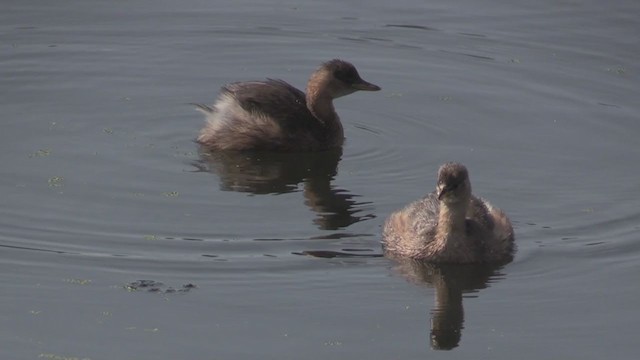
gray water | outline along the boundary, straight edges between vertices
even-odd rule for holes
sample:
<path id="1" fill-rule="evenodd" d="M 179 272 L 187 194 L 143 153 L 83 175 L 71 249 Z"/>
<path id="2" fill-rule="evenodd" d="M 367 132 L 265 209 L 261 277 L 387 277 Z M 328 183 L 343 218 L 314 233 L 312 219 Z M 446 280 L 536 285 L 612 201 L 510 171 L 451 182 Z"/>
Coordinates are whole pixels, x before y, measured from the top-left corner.
<path id="1" fill-rule="evenodd" d="M 45 1 L 19 0 L 0 4 L 0 322 L 0 359 L 402 359 L 435 358 L 520 359 L 636 359 L 638 352 L 640 241 L 640 123 L 639 115 L 640 2 L 634 1 L 315 1 Z M 335 101 L 348 139 L 341 153 L 280 156 L 205 156 L 193 141 L 204 120 L 188 103 L 213 101 L 220 86 L 231 81 L 280 77 L 301 88 L 319 63 L 337 57 L 354 62 L 363 78 L 384 88 L 381 92 L 355 94 Z M 383 220 L 394 210 L 434 189 L 437 166 L 452 159 L 468 166 L 475 193 L 490 200 L 513 218 L 518 249 L 514 261 L 500 268 L 440 267 L 393 261 L 381 256 L 380 233 Z"/>

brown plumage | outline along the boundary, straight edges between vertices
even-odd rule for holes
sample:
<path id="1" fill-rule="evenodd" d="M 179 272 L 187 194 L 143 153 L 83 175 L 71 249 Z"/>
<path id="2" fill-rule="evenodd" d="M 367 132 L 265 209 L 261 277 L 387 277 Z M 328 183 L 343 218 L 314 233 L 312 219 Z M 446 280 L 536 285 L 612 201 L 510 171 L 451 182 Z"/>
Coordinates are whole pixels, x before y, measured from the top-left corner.
<path id="1" fill-rule="evenodd" d="M 333 99 L 344 96 L 359 90 L 372 91 L 381 90 L 378 86 L 367 82 L 362 79 L 353 65 L 345 61 L 335 59 L 321 65 L 311 76 L 308 83 L 306 94 L 284 81 L 269 79 L 262 81 L 239 82 L 225 85 L 213 106 L 194 104 L 207 116 L 207 122 L 196 141 L 212 150 L 259 150 L 282 151 L 318 151 L 341 146 L 344 140 L 343 128 L 333 106 Z"/>
<path id="2" fill-rule="evenodd" d="M 512 259 L 514 235 L 510 220 L 500 209 L 493 207 L 488 201 L 471 195 L 471 187 L 467 169 L 460 163 L 446 163 L 439 168 L 436 191 L 392 214 L 385 223 L 383 233 L 383 244 L 385 251 L 391 255 L 442 263 L 484 263 L 507 262 Z"/>

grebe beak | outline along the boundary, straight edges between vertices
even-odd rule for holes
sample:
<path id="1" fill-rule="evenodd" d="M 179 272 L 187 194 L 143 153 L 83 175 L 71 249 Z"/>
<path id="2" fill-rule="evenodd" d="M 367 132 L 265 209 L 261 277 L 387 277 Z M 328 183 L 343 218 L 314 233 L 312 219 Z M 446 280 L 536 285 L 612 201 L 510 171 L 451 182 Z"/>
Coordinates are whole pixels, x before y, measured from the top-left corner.
<path id="1" fill-rule="evenodd" d="M 445 194 L 451 190 L 451 187 L 450 187 L 443 185 L 438 185 L 436 189 L 437 196 L 438 200 L 442 200 Z"/>
<path id="2" fill-rule="evenodd" d="M 360 79 L 350 85 L 354 89 L 364 91 L 378 91 L 382 89 L 378 86 L 361 79 Z"/>

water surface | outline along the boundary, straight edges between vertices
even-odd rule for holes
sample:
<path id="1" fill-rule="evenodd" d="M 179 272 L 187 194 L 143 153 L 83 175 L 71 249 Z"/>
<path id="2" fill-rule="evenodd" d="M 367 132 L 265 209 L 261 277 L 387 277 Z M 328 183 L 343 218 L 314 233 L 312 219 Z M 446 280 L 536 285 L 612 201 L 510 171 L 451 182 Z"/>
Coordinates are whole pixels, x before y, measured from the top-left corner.
<path id="1" fill-rule="evenodd" d="M 125 3 L 24 1 L 6 1 L 0 14 L 0 102 L 2 129 L 0 136 L 0 307 L 1 359 L 71 358 L 108 359 L 227 358 L 231 359 L 420 358 L 633 358 L 637 353 L 637 281 L 640 259 L 640 182 L 638 43 L 640 4 L 634 1 L 510 1 L 420 2 L 415 0 L 358 2 L 342 1 L 130 1 Z M 381 92 L 355 94 L 335 101 L 348 139 L 342 151 L 308 155 L 205 155 L 193 141 L 204 120 L 188 103 L 213 101 L 219 87 L 229 81 L 280 77 L 301 88 L 317 64 L 336 56 L 355 63 L 362 77 L 383 87 Z M 518 249 L 514 262 L 498 268 L 438 267 L 381 258 L 380 229 L 388 214 L 433 189 L 438 165 L 450 159 L 466 163 L 475 191 L 506 211 L 514 222 Z M 146 288 L 138 280 L 158 282 Z"/>

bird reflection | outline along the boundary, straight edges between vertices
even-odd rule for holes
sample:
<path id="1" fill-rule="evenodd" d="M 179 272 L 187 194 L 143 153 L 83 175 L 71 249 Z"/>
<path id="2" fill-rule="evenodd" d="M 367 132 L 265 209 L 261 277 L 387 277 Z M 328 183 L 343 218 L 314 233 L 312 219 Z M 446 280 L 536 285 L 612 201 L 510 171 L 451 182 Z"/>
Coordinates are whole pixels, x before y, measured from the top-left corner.
<path id="1" fill-rule="evenodd" d="M 281 194 L 299 191 L 299 184 L 303 183 L 302 189 L 306 204 L 318 215 L 313 221 L 319 228 L 326 230 L 334 230 L 347 227 L 351 224 L 376 217 L 371 213 L 361 214 L 362 206 L 371 203 L 357 201 L 358 195 L 352 194 L 346 190 L 334 187 L 331 183 L 337 173 L 337 167 L 342 155 L 342 148 L 322 152 L 306 153 L 231 152 L 225 151 L 209 152 L 202 146 L 199 150 L 200 159 L 192 164 L 200 171 L 215 173 L 220 179 L 220 188 L 224 191 L 232 191 L 256 194 Z"/>
<path id="2" fill-rule="evenodd" d="M 461 338 L 464 321 L 463 294 L 473 292 L 488 287 L 490 282 L 494 281 L 502 276 L 499 271 L 504 264 L 471 264 L 467 265 L 453 264 L 436 264 L 408 259 L 394 259 L 397 263 L 394 270 L 406 278 L 410 282 L 435 288 L 435 305 L 431 311 L 431 323 L 430 342 L 431 348 L 438 350 L 449 350 L 458 346 Z"/>

